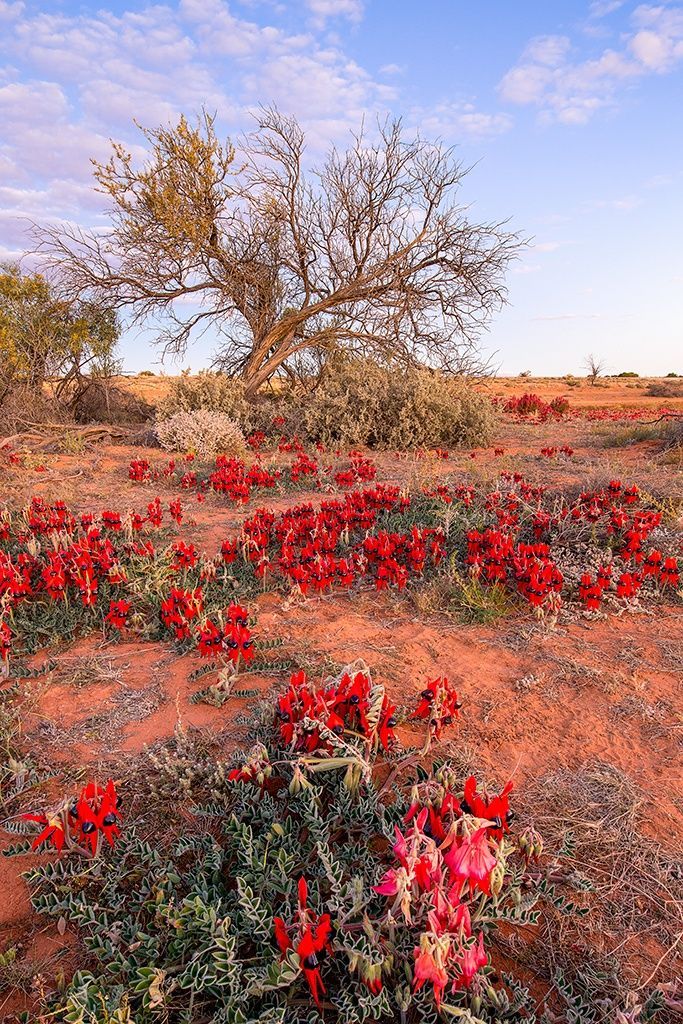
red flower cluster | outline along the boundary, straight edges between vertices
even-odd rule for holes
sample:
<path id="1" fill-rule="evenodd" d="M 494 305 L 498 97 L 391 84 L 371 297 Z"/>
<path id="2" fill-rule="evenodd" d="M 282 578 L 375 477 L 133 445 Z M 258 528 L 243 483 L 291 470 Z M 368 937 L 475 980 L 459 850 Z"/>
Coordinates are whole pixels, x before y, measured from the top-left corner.
<path id="1" fill-rule="evenodd" d="M 659 550 L 653 549 L 643 561 L 641 553 L 641 569 L 637 571 L 626 571 L 620 574 L 616 581 L 616 595 L 621 598 L 628 599 L 635 597 L 646 579 L 650 578 L 661 587 L 678 587 L 681 577 L 681 573 L 677 558 L 672 556 L 665 558 Z M 587 610 L 596 610 L 600 608 L 602 598 L 612 582 L 612 566 L 604 566 L 599 569 L 595 581 L 589 573 L 581 575 L 578 591 L 579 600 Z"/>
<path id="2" fill-rule="evenodd" d="M 569 410 L 569 401 L 563 396 L 558 396 L 547 402 L 535 393 L 525 393 L 525 394 L 508 398 L 504 405 L 504 411 L 521 419 L 534 416 L 542 423 L 550 419 L 561 419 Z"/>
<path id="3" fill-rule="evenodd" d="M 110 603 L 109 610 L 104 619 L 115 629 L 120 632 L 124 630 L 128 623 L 128 616 L 132 606 L 131 602 L 121 599 L 116 601 L 112 600 Z"/>
<path id="4" fill-rule="evenodd" d="M 348 453 L 351 460 L 351 468 L 339 471 L 334 475 L 334 479 L 338 486 L 344 488 L 356 486 L 359 482 L 369 482 L 375 479 L 376 475 L 376 465 L 371 459 L 364 456 L 362 452 L 354 450 Z"/>
<path id="5" fill-rule="evenodd" d="M 303 451 L 299 451 L 296 458 L 292 464 L 289 471 L 291 483 L 297 484 L 301 479 L 310 478 L 311 483 L 317 483 L 319 470 L 317 462 Z"/>
<path id="6" fill-rule="evenodd" d="M 318 689 L 308 682 L 303 671 L 291 676 L 289 687 L 277 700 L 276 719 L 282 740 L 289 746 L 308 753 L 321 750 L 332 752 L 336 737 L 342 740 L 346 733 L 363 737 L 372 748 L 381 745 L 386 751 L 394 744 L 395 709 L 382 689 L 374 690 L 368 671 L 359 671 L 354 673 L 344 672 L 339 680 Z"/>
<path id="7" fill-rule="evenodd" d="M 368 566 L 374 575 L 376 590 L 383 590 L 394 583 L 400 591 L 405 586 L 411 573 L 423 573 L 428 558 L 433 565 L 437 565 L 444 555 L 444 539 L 442 530 L 438 528 L 428 528 L 420 529 L 414 525 L 409 533 L 402 534 L 381 532 L 368 537 L 363 541 L 362 550 Z"/>
<path id="8" fill-rule="evenodd" d="M 517 590 L 532 606 L 538 608 L 556 606 L 563 583 L 563 575 L 551 557 L 548 545 L 539 543 L 530 544 L 514 543 L 512 536 L 499 530 L 489 529 L 483 532 L 471 531 L 467 532 L 467 551 L 465 562 L 474 576 L 489 584 L 499 583 L 504 585 L 513 580 Z"/>
<path id="9" fill-rule="evenodd" d="M 287 926 L 281 917 L 274 917 L 273 921 L 276 943 L 284 956 L 290 949 L 297 953 L 305 977 L 315 1001 L 320 1007 L 320 997 L 325 991 L 320 972 L 319 959 L 323 952 L 332 953 L 330 942 L 332 927 L 329 913 L 319 915 L 307 907 L 308 897 L 308 889 L 306 881 L 302 876 L 298 884 L 298 905 L 293 922 Z"/>
<path id="10" fill-rule="evenodd" d="M 239 605 L 231 604 L 226 613 L 226 623 L 219 627 L 210 620 L 206 620 L 198 633 L 198 648 L 200 656 L 208 658 L 225 654 L 236 667 L 242 662 L 248 663 L 254 660 L 255 654 L 254 640 L 248 626 L 248 610 Z"/>
<path id="11" fill-rule="evenodd" d="M 379 485 L 370 490 L 352 491 L 341 500 L 322 502 L 319 511 L 309 504 L 298 506 L 279 513 L 259 509 L 252 518 L 245 521 L 242 530 L 242 547 L 257 576 L 263 577 L 276 570 L 306 594 L 310 589 L 321 593 L 335 585 L 346 587 L 368 570 L 369 559 L 362 545 L 347 553 L 346 546 L 352 532 L 371 530 L 379 510 L 399 510 L 409 505 L 409 499 L 400 495 L 399 488 Z M 233 558 L 232 541 L 225 541 L 222 550 L 224 560 Z"/>
<path id="12" fill-rule="evenodd" d="M 540 453 L 543 456 L 549 459 L 555 458 L 559 455 L 564 455 L 569 458 L 573 456 L 574 452 L 574 449 L 567 445 L 565 445 L 558 448 L 554 446 L 541 448 Z"/>
<path id="13" fill-rule="evenodd" d="M 280 474 L 272 474 L 255 464 L 247 469 L 245 463 L 240 460 L 223 456 L 218 456 L 215 469 L 208 477 L 206 483 L 214 491 L 226 496 L 234 503 L 245 503 L 249 501 L 253 489 L 272 489 L 276 484 Z"/>
<path id="14" fill-rule="evenodd" d="M 60 853 L 64 848 L 86 850 L 94 857 L 100 850 L 103 836 L 111 847 L 120 832 L 119 798 L 113 781 L 109 780 L 105 788 L 91 781 L 85 785 L 77 799 L 67 801 L 54 811 L 43 814 L 30 813 L 22 815 L 25 820 L 32 821 L 42 826 L 42 830 L 32 843 L 32 850 L 49 843 Z"/>
<path id="15" fill-rule="evenodd" d="M 187 640 L 191 634 L 190 623 L 201 615 L 204 606 L 203 593 L 199 587 L 191 591 L 180 588 L 172 587 L 168 597 L 162 601 L 160 609 L 161 621 L 166 628 L 173 631 L 177 640 Z"/>

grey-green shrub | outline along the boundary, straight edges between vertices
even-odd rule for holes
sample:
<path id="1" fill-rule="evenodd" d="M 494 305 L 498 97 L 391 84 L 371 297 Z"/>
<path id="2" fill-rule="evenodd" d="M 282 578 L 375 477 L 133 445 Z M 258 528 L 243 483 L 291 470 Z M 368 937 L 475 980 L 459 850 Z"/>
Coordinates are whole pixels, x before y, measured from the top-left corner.
<path id="1" fill-rule="evenodd" d="M 314 392 L 301 399 L 301 435 L 309 440 L 319 440 L 329 444 L 354 445 L 400 449 L 416 447 L 485 445 L 489 443 L 496 420 L 495 410 L 490 400 L 463 381 L 424 369 L 401 371 L 380 367 L 368 360 L 345 360 L 327 372 Z"/>

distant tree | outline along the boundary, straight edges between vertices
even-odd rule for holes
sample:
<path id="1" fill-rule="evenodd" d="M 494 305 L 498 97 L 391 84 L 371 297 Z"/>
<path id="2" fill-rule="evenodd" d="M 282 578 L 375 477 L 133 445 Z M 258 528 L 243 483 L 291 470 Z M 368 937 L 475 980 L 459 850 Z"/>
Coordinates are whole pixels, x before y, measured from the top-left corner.
<path id="1" fill-rule="evenodd" d="M 596 358 L 593 354 L 589 354 L 584 361 L 584 365 L 588 372 L 587 376 L 591 386 L 595 386 L 599 377 L 604 374 L 606 367 L 605 362 Z"/>
<path id="2" fill-rule="evenodd" d="M 58 394 L 75 389 L 78 380 L 87 373 L 110 372 L 114 366 L 113 354 L 119 335 L 119 327 L 115 310 L 94 300 L 79 301 L 60 296 L 45 277 L 37 273 L 24 274 L 16 264 L 1 264 L 0 272 L 0 404 L 15 386 L 39 392 L 48 379 L 55 378 L 55 388 Z"/>
<path id="3" fill-rule="evenodd" d="M 193 126 L 183 116 L 176 126 L 143 129 L 149 159 L 140 167 L 122 146 L 115 144 L 108 164 L 93 163 L 99 189 L 111 200 L 112 231 L 85 231 L 69 226 L 41 230 L 39 248 L 73 294 L 87 294 L 95 303 L 106 297 L 141 323 L 150 318 L 161 325 L 158 340 L 170 353 L 183 353 L 194 334 L 209 329 L 218 336 L 217 367 L 243 378 L 249 396 L 279 371 L 300 365 L 300 356 L 346 351 L 405 366 L 421 362 L 453 372 L 472 372 L 483 368 L 477 342 L 495 310 L 505 301 L 504 272 L 521 247 L 520 239 L 501 223 L 476 223 L 456 197 L 466 171 L 451 150 L 416 137 L 405 139 L 400 122 L 380 123 L 375 141 L 361 131 L 344 152 L 333 148 L 318 168 L 304 167 L 305 134 L 297 121 L 270 107 L 259 112 L 254 130 L 240 141 L 239 151 L 218 139 L 213 116 L 204 113 Z"/>

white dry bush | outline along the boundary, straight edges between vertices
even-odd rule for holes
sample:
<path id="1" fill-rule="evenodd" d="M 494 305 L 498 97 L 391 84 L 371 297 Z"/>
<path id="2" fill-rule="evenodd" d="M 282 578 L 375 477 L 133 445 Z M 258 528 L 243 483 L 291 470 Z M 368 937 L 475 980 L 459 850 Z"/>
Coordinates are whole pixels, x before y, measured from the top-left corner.
<path id="1" fill-rule="evenodd" d="M 192 452 L 199 460 L 211 460 L 221 453 L 231 456 L 243 456 L 246 449 L 245 439 L 239 424 L 225 413 L 208 409 L 201 408 L 193 411 L 181 411 L 156 423 L 155 432 L 161 447 L 169 451 L 178 452 Z"/>

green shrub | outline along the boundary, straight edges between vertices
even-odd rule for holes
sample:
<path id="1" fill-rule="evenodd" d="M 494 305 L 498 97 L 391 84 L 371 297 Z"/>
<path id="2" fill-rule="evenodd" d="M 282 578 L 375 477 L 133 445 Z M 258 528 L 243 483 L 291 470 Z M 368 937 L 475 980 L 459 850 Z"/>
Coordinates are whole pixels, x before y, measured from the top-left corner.
<path id="1" fill-rule="evenodd" d="M 639 373 L 632 371 L 624 371 L 616 375 L 620 378 L 635 378 L 639 377 Z"/>
<path id="2" fill-rule="evenodd" d="M 452 378 L 425 369 L 405 372 L 384 368 L 366 360 L 347 360 L 329 370 L 313 393 L 301 399 L 301 433 L 308 440 L 319 440 L 325 443 L 401 449 L 416 447 L 486 445 L 490 442 L 496 417 L 492 403 L 461 380 Z"/>
<path id="3" fill-rule="evenodd" d="M 259 396 L 256 402 L 247 401 L 244 396 L 244 386 L 240 380 L 218 373 L 203 371 L 193 377 L 185 373 L 171 382 L 170 390 L 158 407 L 158 419 L 165 419 L 179 412 L 193 412 L 204 410 L 222 413 L 238 424 L 246 436 L 254 430 L 273 431 L 273 419 L 280 417 L 282 422 L 278 428 L 280 432 L 292 433 L 296 428 L 296 423 L 292 416 L 294 410 L 291 392 L 287 389 L 276 395 Z"/>

